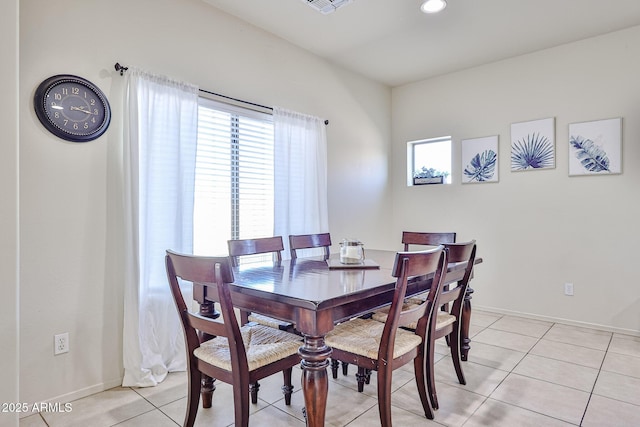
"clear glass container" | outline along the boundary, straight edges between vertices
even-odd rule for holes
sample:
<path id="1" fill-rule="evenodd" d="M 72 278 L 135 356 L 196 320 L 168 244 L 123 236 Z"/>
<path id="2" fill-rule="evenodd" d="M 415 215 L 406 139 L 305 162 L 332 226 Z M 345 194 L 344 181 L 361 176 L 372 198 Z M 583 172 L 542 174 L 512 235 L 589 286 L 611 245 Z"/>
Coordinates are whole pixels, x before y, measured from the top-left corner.
<path id="1" fill-rule="evenodd" d="M 340 262 L 343 264 L 363 264 L 365 257 L 363 243 L 356 239 L 343 239 L 340 243 Z"/>

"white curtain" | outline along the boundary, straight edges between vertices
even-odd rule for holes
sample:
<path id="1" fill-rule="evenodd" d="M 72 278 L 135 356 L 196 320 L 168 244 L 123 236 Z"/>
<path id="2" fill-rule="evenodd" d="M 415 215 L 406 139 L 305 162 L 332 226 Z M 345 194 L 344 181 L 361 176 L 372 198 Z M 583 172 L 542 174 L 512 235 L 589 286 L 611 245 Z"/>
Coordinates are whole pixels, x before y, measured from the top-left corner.
<path id="1" fill-rule="evenodd" d="M 273 112 L 275 145 L 274 154 L 275 186 L 274 215 L 275 220 L 274 235 L 283 235 L 285 243 L 284 258 L 289 254 L 287 235 L 292 234 L 328 233 L 327 180 L 327 148 L 325 121 L 319 118 L 290 111 L 275 106 Z"/>
<path id="2" fill-rule="evenodd" d="M 169 289 L 165 271 L 164 258 L 166 249 L 192 253 L 193 202 L 198 114 L 198 88 L 192 85 L 149 74 L 131 67 L 126 74 L 124 112 L 124 148 L 123 152 L 125 228 L 126 232 L 123 359 L 125 368 L 123 386 L 154 386 L 163 380 L 168 372 L 186 370 L 186 362 L 183 333 Z"/>

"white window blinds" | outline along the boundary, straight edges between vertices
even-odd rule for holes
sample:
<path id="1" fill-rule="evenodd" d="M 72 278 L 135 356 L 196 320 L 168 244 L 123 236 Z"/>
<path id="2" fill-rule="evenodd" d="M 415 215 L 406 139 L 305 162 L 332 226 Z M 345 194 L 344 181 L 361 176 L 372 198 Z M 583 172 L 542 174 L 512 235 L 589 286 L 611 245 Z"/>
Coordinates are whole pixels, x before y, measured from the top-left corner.
<path id="1" fill-rule="evenodd" d="M 274 140 L 272 115 L 200 97 L 199 105 L 194 214 L 194 253 L 222 256 L 228 252 L 227 243 L 229 239 L 266 237 L 273 235 L 274 195 Z"/>

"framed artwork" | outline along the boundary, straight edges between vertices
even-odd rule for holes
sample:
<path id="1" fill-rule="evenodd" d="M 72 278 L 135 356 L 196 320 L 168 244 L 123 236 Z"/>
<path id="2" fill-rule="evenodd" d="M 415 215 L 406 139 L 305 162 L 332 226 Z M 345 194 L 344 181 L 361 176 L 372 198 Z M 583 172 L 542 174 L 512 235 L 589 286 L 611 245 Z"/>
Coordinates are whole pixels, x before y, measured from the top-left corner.
<path id="1" fill-rule="evenodd" d="M 555 117 L 511 124 L 511 171 L 521 171 L 547 169 L 555 168 Z"/>
<path id="2" fill-rule="evenodd" d="M 569 176 L 594 175 L 620 174 L 622 161 L 622 143 L 621 138 L 622 122 L 621 118 L 610 119 L 578 123 L 569 124 Z"/>
<path id="3" fill-rule="evenodd" d="M 460 182 L 464 183 L 477 183 L 498 182 L 499 178 L 498 157 L 499 157 L 498 144 L 498 135 L 485 137 L 461 140 L 462 177 Z"/>

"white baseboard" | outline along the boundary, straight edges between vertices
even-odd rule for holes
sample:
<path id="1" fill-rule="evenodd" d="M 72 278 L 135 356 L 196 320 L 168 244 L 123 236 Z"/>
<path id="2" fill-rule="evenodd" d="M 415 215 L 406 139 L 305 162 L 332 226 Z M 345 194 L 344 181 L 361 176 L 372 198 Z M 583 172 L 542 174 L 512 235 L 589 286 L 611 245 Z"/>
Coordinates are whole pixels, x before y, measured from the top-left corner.
<path id="1" fill-rule="evenodd" d="M 109 389 L 121 386 L 122 382 L 122 378 L 119 378 L 90 386 L 85 388 L 52 398 L 41 403 L 67 403 L 98 393 L 105 391 Z M 34 414 L 27 411 L 27 413 L 20 413 L 20 419 Z M 31 402 L 31 406 L 37 402 Z"/>
<path id="2" fill-rule="evenodd" d="M 495 313 L 498 314 L 510 315 L 537 320 L 545 321 L 568 325 L 573 326 L 589 328 L 608 332 L 617 333 L 639 337 L 640 337 L 640 331 L 609 326 L 560 318 L 553 317 L 515 311 L 477 305 L 473 305 L 472 310 L 476 310 Z"/>

